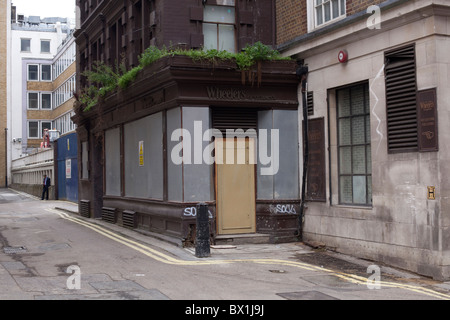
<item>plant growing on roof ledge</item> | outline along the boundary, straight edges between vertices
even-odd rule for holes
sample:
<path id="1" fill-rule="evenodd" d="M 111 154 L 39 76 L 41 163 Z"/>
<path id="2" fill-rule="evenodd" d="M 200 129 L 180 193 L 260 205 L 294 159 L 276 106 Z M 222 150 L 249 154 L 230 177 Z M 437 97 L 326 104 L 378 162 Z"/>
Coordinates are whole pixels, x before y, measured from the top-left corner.
<path id="1" fill-rule="evenodd" d="M 256 64 L 257 68 L 256 72 L 258 81 L 258 86 L 261 82 L 261 69 L 262 61 L 291 60 L 289 57 L 282 57 L 279 52 L 260 42 L 258 42 L 253 45 L 248 45 L 239 53 L 231 53 L 226 51 L 210 50 L 195 50 L 158 48 L 154 46 L 148 47 L 139 58 L 139 65 L 127 71 L 124 62 L 114 69 L 102 62 L 97 62 L 93 64 L 92 69 L 83 73 L 91 85 L 83 89 L 79 99 L 80 103 L 84 105 L 84 111 L 88 111 L 98 104 L 101 97 L 103 97 L 108 93 L 115 91 L 118 88 L 125 89 L 133 82 L 140 71 L 144 68 L 151 65 L 160 59 L 169 56 L 177 56 L 177 55 L 190 57 L 194 61 L 200 61 L 213 64 L 222 61 L 235 61 L 237 69 L 241 71 L 242 77 L 242 83 L 245 84 L 247 78 L 253 85 L 255 74 L 252 69 Z"/>

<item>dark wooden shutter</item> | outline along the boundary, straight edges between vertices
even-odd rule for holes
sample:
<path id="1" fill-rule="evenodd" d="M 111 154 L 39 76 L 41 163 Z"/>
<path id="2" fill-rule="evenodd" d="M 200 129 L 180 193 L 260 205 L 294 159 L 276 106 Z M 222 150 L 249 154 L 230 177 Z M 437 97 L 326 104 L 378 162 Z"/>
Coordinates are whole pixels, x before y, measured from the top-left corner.
<path id="1" fill-rule="evenodd" d="M 387 118 L 388 144 L 389 153 L 408 152 L 418 151 L 418 135 L 417 112 L 416 94 L 417 90 L 415 53 L 415 45 L 411 45 L 406 47 L 401 48 L 385 53 L 386 63 L 385 70 L 386 92 Z"/>
<path id="2" fill-rule="evenodd" d="M 226 133 L 226 129 L 243 129 L 245 132 L 249 129 L 257 129 L 257 109 L 233 108 L 212 108 L 212 127 L 219 130 L 224 133 Z"/>

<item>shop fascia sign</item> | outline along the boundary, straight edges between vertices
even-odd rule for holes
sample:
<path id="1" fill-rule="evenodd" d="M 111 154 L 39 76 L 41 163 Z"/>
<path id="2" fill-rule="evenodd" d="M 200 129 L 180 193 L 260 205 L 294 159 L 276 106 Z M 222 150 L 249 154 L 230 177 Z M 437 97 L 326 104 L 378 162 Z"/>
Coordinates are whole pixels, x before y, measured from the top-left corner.
<path id="1" fill-rule="evenodd" d="M 273 96 L 261 94 L 260 93 L 256 94 L 244 88 L 223 87 L 211 86 L 206 87 L 206 88 L 209 99 L 214 100 L 230 100 L 234 101 L 249 100 L 275 100 L 277 99 Z"/>

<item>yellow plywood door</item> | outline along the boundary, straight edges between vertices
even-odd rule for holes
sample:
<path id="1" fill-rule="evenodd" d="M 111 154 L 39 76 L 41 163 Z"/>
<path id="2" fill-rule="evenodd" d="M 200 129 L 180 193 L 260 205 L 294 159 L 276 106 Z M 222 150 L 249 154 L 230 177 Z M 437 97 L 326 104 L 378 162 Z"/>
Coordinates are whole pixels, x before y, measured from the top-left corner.
<path id="1" fill-rule="evenodd" d="M 235 138 L 233 139 L 216 139 L 216 188 L 217 214 L 218 234 L 229 234 L 256 233 L 255 194 L 255 181 L 254 140 L 249 138 Z"/>

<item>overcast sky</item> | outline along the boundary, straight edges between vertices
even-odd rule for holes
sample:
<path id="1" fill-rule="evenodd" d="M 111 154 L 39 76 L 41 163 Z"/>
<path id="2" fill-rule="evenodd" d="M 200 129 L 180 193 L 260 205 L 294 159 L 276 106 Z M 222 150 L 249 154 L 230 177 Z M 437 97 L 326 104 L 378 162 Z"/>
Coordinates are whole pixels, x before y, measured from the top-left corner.
<path id="1" fill-rule="evenodd" d="M 17 6 L 17 14 L 23 14 L 26 16 L 40 16 L 41 18 L 52 17 L 59 17 L 66 18 L 75 19 L 75 0 L 12 0 L 12 5 Z"/>

